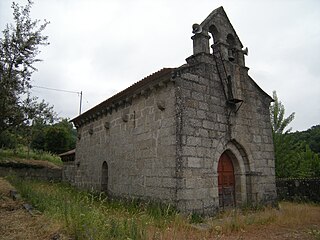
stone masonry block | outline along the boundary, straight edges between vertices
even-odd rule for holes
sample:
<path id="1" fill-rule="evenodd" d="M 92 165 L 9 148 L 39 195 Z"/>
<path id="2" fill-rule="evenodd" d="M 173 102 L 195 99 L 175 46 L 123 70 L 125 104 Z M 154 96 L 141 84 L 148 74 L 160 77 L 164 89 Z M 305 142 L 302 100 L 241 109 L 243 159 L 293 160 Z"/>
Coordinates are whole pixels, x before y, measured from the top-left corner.
<path id="1" fill-rule="evenodd" d="M 207 129 L 199 128 L 197 130 L 196 128 L 195 135 L 195 136 L 207 138 L 209 135 L 209 131 Z"/>
<path id="2" fill-rule="evenodd" d="M 203 101 L 204 99 L 203 94 L 199 92 L 192 92 L 192 94 L 191 95 L 194 100 Z"/>
<path id="3" fill-rule="evenodd" d="M 203 178 L 199 177 L 195 178 L 186 178 L 185 180 L 185 184 L 186 188 L 194 189 L 203 187 L 204 183 L 205 185 L 205 180 Z"/>
<path id="4" fill-rule="evenodd" d="M 197 114 L 195 109 L 194 108 L 186 107 L 185 109 L 185 113 L 186 117 L 191 118 L 197 118 Z"/>
<path id="5" fill-rule="evenodd" d="M 162 178 L 162 187 L 167 188 L 175 188 L 176 186 L 176 179 L 175 179 L 171 177 L 172 178 Z"/>
<path id="6" fill-rule="evenodd" d="M 158 187 L 162 186 L 161 179 L 162 178 L 156 177 L 146 177 L 146 181 L 145 185 L 148 187 Z"/>
<path id="7" fill-rule="evenodd" d="M 204 102 L 199 102 L 199 109 L 201 109 L 207 111 L 209 110 L 209 106 L 208 103 Z"/>
<path id="8" fill-rule="evenodd" d="M 185 103 L 186 106 L 190 108 L 196 108 L 197 110 L 199 103 L 198 105 L 198 101 L 191 99 L 187 99 Z"/>
<path id="9" fill-rule="evenodd" d="M 196 147 L 192 146 L 184 146 L 183 145 L 182 150 L 183 155 L 190 156 L 196 156 L 197 154 Z"/>
<path id="10" fill-rule="evenodd" d="M 201 93 L 205 93 L 207 89 L 207 88 L 205 85 L 201 85 L 197 83 L 194 83 L 192 86 L 192 88 L 193 90 Z"/>
<path id="11" fill-rule="evenodd" d="M 261 143 L 262 140 L 260 135 L 254 135 L 253 137 L 253 141 L 256 143 Z"/>
<path id="12" fill-rule="evenodd" d="M 185 73 L 181 76 L 184 78 L 189 80 L 193 82 L 198 82 L 199 81 L 199 77 L 200 76 L 189 73 Z"/>
<path id="13" fill-rule="evenodd" d="M 202 121 L 198 119 L 189 118 L 189 120 L 188 118 L 190 126 L 195 127 L 202 127 Z"/>
<path id="14" fill-rule="evenodd" d="M 196 152 L 197 153 L 196 156 L 204 158 L 205 157 L 211 157 L 212 148 L 211 150 L 211 148 L 201 147 L 197 147 Z"/>
<path id="15" fill-rule="evenodd" d="M 202 119 L 206 119 L 206 112 L 202 110 L 197 110 L 197 118 Z"/>
<path id="16" fill-rule="evenodd" d="M 203 128 L 208 129 L 212 129 L 212 131 L 215 127 L 215 124 L 214 123 L 210 121 L 204 120 L 203 123 Z"/>
<path id="17" fill-rule="evenodd" d="M 194 200 L 190 201 L 187 201 L 186 204 L 186 209 L 190 211 L 190 210 L 194 212 L 197 211 L 202 212 L 202 209 L 203 205 L 201 200 Z"/>
<path id="18" fill-rule="evenodd" d="M 201 137 L 187 136 L 187 145 L 194 146 L 201 146 L 201 139 L 202 139 Z"/>
<path id="19" fill-rule="evenodd" d="M 196 157 L 188 157 L 188 167 L 193 168 L 200 168 L 202 165 L 202 158 Z"/>

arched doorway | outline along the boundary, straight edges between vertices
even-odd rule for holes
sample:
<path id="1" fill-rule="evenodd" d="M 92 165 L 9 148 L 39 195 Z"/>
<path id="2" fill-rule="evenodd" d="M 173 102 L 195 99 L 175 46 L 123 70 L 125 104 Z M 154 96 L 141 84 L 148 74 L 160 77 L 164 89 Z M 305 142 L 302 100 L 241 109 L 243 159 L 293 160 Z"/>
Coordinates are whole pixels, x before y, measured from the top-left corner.
<path id="1" fill-rule="evenodd" d="M 108 165 L 106 161 L 104 161 L 102 165 L 101 182 L 101 191 L 106 192 L 104 193 L 108 193 Z"/>
<path id="2" fill-rule="evenodd" d="M 218 166 L 218 180 L 219 202 L 219 207 L 223 209 L 229 207 L 234 207 L 236 202 L 235 199 L 235 182 L 234 167 L 231 159 L 227 154 L 225 151 L 220 157 L 219 159 Z"/>

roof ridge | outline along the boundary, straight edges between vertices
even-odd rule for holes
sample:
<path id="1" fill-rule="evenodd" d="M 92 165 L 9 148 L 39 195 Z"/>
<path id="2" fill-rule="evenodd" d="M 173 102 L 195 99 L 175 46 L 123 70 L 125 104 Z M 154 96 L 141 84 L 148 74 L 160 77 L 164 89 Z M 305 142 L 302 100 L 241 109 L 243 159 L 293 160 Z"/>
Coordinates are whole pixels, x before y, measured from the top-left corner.
<path id="1" fill-rule="evenodd" d="M 150 83 L 167 75 L 171 74 L 171 73 L 174 68 L 163 68 L 153 73 L 134 83 L 128 87 L 117 93 L 96 105 L 80 115 L 72 119 L 71 122 L 75 122 L 83 118 L 90 117 L 88 116 L 92 115 L 106 107 L 106 105 L 111 105 L 122 100 L 124 98 L 134 94 L 137 90 L 142 88 L 149 84 Z"/>

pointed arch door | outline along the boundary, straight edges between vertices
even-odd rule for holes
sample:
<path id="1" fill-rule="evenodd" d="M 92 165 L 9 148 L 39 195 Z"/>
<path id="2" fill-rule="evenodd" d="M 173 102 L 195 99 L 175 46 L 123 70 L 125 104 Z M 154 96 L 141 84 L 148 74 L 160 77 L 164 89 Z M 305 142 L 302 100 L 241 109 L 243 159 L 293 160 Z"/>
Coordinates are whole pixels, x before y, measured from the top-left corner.
<path id="1" fill-rule="evenodd" d="M 219 202 L 219 206 L 224 209 L 224 208 L 229 207 L 234 207 L 235 205 L 235 182 L 234 169 L 233 164 L 231 159 L 227 154 L 225 151 L 221 156 L 218 163 L 218 180 Z"/>

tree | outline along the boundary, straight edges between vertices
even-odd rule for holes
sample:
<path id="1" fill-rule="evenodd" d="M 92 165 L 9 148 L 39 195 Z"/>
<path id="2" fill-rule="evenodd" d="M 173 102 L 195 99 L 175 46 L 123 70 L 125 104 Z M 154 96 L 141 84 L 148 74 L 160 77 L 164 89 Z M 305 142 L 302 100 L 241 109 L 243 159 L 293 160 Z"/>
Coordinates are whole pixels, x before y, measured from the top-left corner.
<path id="1" fill-rule="evenodd" d="M 277 96 L 276 91 L 273 91 L 273 96 L 274 102 L 270 108 L 270 114 L 272 129 L 275 154 L 276 177 L 288 177 L 292 173 L 296 163 L 293 162 L 295 151 L 298 147 L 298 145 L 294 145 L 292 139 L 288 135 L 291 129 L 290 128 L 284 132 L 284 131 L 292 121 L 294 118 L 294 113 L 290 114 L 286 119 L 285 114 L 285 108 L 283 104 L 279 100 Z"/>
<path id="2" fill-rule="evenodd" d="M 270 109 L 270 114 L 273 131 L 273 136 L 275 155 L 275 164 L 276 176 L 280 178 L 299 177 L 320 177 L 320 160 L 318 155 L 310 149 L 310 145 L 305 141 L 309 138 L 310 132 L 308 131 L 301 133 L 290 133 L 291 129 L 288 126 L 294 118 L 294 112 L 287 117 L 285 117 L 285 106 L 279 101 L 275 91 L 273 93 L 274 102 Z M 314 132 L 314 137 L 311 139 L 317 139 L 317 128 L 311 128 L 312 132 Z M 288 128 L 288 130 L 284 129 Z"/>
<path id="3" fill-rule="evenodd" d="M 41 150 L 59 154 L 75 148 L 77 135 L 76 129 L 72 126 L 74 125 L 67 120 L 69 119 L 63 119 L 57 123 L 50 125 L 44 123 L 40 121 L 37 121 L 34 123 L 32 135 L 31 148 L 35 150 Z"/>
<path id="4" fill-rule="evenodd" d="M 277 96 L 276 91 L 273 91 L 273 96 L 274 102 L 272 106 L 271 104 L 270 110 L 270 114 L 272 127 L 273 129 L 273 133 L 279 134 L 288 133 L 291 131 L 291 128 L 290 128 L 284 132 L 284 131 L 293 120 L 295 115 L 294 111 L 293 113 L 292 113 L 287 117 L 285 117 L 285 108 L 283 104 L 279 101 Z"/>
<path id="5" fill-rule="evenodd" d="M 59 154 L 75 148 L 76 140 L 76 131 L 73 127 L 72 123 L 71 123 L 66 119 L 64 119 L 60 122 L 50 126 L 46 129 L 45 136 L 45 150 L 54 153 Z"/>
<path id="6" fill-rule="evenodd" d="M 36 104 L 32 104 L 24 99 L 29 95 L 31 77 L 32 73 L 37 70 L 34 65 L 37 62 L 41 60 L 36 57 L 40 53 L 39 46 L 44 45 L 48 45 L 47 36 L 43 36 L 42 33 L 48 23 L 46 20 L 42 25 L 39 20 L 31 20 L 29 15 L 33 2 L 28 0 L 28 4 L 24 7 L 14 3 L 12 4 L 14 24 L 8 24 L 3 32 L 3 36 L 0 40 L 0 134 L 5 130 L 14 128 L 24 123 L 26 120 L 32 108 Z"/>
<path id="7" fill-rule="evenodd" d="M 301 141 L 305 141 L 307 145 L 309 145 L 311 150 L 316 153 L 320 156 L 320 125 L 315 125 L 305 131 L 300 131 L 302 132 L 297 131 L 293 133 L 290 133 L 295 140 L 297 142 Z"/>

